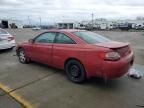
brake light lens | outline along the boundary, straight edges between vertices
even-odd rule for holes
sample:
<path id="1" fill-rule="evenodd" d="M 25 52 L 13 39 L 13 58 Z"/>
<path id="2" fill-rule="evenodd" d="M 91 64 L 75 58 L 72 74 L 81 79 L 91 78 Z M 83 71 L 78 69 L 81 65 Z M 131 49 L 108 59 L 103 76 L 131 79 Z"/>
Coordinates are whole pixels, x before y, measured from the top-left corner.
<path id="1" fill-rule="evenodd" d="M 100 56 L 102 59 L 112 61 L 116 61 L 120 59 L 121 57 L 119 53 L 117 52 L 113 52 L 115 51 L 111 52 L 101 53 Z"/>
<path id="2" fill-rule="evenodd" d="M 10 41 L 14 40 L 14 37 L 12 36 L 10 37 L 8 37 L 8 41 Z"/>

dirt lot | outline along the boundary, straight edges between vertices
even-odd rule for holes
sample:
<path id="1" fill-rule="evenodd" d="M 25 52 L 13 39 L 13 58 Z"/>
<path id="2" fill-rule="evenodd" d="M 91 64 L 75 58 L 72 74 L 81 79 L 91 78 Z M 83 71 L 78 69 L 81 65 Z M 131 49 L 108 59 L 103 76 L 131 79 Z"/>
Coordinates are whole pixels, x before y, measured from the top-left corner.
<path id="1" fill-rule="evenodd" d="M 111 80 L 106 83 L 101 79 L 94 78 L 89 80 L 85 83 L 80 85 L 78 84 L 74 84 L 67 80 L 63 71 L 43 65 L 42 64 L 34 63 L 26 64 L 26 65 L 19 63 L 14 51 L 6 50 L 4 51 L 0 51 L 0 84 L 3 84 L 2 88 L 5 89 L 6 93 L 0 92 L 0 104 L 4 102 L 4 97 L 2 96 L 7 96 L 7 94 L 16 97 L 17 101 L 21 100 L 20 102 L 25 105 L 29 107 L 48 108 L 97 108 L 95 107 L 102 108 L 137 108 L 144 105 L 144 79 L 138 80 L 131 79 L 126 76 L 115 80 Z M 140 71 L 144 71 L 144 47 L 143 49 L 144 43 L 144 32 L 122 32 L 100 31 L 95 31 L 98 33 L 115 40 L 119 41 L 130 42 L 135 52 L 135 63 L 134 68 Z M 20 29 L 16 30 L 7 30 L 15 36 L 17 43 L 32 38 L 38 34 L 44 31 L 33 31 L 29 29 Z M 7 108 L 8 103 L 14 100 L 5 100 L 7 103 L 2 107 Z M 19 108 L 19 104 L 15 104 Z M 16 107 L 10 107 L 13 108 L 18 108 Z"/>

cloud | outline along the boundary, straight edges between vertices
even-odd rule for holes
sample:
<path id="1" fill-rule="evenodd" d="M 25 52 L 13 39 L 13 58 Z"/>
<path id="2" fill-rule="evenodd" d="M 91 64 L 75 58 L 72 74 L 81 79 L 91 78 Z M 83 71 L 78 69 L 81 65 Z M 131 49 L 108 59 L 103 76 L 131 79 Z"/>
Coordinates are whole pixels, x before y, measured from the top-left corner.
<path id="1" fill-rule="evenodd" d="M 53 22 L 66 19 L 77 20 L 87 20 L 91 18 L 91 13 L 94 13 L 94 17 L 96 18 L 100 18 L 101 17 L 114 19 L 117 18 L 135 18 L 136 16 L 140 16 L 144 15 L 144 1 L 142 0 L 0 0 L 0 18 L 13 18 L 21 20 L 26 22 L 29 15 L 29 17 L 32 21 L 37 22 L 39 21 L 39 17 L 41 17 L 44 23 L 47 22 Z"/>

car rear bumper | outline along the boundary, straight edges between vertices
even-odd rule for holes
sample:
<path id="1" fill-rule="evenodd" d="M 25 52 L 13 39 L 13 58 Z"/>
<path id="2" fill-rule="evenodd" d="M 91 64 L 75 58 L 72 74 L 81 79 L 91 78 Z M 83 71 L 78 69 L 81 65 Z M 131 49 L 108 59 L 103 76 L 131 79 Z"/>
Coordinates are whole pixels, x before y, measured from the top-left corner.
<path id="1" fill-rule="evenodd" d="M 7 49 L 11 48 L 16 46 L 16 45 L 15 41 L 11 41 L 11 42 L 0 44 L 0 50 Z"/>
<path id="2" fill-rule="evenodd" d="M 134 56 L 132 52 L 131 54 L 130 54 L 118 61 L 105 61 L 105 63 L 103 63 L 101 71 L 102 72 L 102 76 L 103 78 L 112 79 L 118 78 L 122 76 L 128 72 L 130 68 L 133 64 L 134 60 Z"/>
<path id="3" fill-rule="evenodd" d="M 87 78 L 94 77 L 100 77 L 109 79 L 113 79 L 118 78 L 122 76 L 128 72 L 130 68 L 133 64 L 134 60 L 134 55 L 132 51 L 130 54 L 124 57 L 117 61 L 102 61 L 101 63 L 97 63 L 96 65 L 96 62 L 90 65 L 85 65 L 86 70 L 87 74 Z"/>

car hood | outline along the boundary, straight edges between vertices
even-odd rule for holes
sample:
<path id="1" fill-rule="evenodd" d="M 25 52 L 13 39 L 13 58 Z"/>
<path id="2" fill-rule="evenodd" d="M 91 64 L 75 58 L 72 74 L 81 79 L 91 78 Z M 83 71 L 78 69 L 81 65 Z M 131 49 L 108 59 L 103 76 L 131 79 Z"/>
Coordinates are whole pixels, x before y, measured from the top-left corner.
<path id="1" fill-rule="evenodd" d="M 128 46 L 130 44 L 128 43 L 119 42 L 115 41 L 110 41 L 112 42 L 99 43 L 93 45 L 95 45 L 107 48 L 120 48 L 126 46 Z"/>

